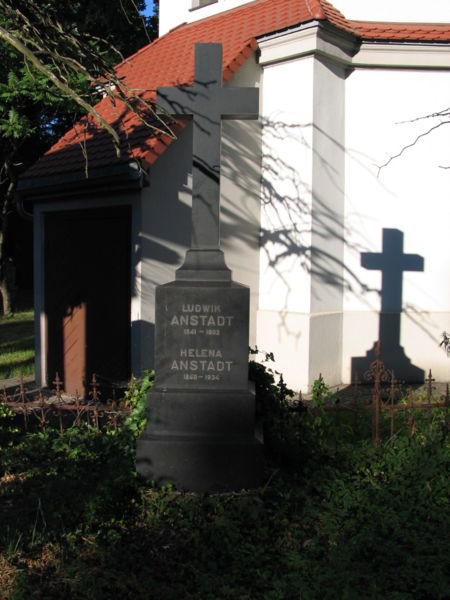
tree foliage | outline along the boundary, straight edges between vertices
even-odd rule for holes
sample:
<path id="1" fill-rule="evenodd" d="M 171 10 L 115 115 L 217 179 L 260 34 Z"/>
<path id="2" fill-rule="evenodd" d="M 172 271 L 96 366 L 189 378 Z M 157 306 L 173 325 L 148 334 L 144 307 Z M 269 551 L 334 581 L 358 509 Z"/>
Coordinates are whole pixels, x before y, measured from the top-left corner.
<path id="1" fill-rule="evenodd" d="M 7 246 L 8 220 L 14 209 L 14 191 L 18 176 L 47 149 L 83 114 L 90 113 L 114 138 L 118 152 L 117 135 L 95 110 L 95 103 L 105 94 L 121 99 L 145 121 L 145 115 L 153 109 L 118 78 L 113 66 L 157 36 L 155 17 L 145 18 L 138 12 L 145 8 L 145 0 L 74 0 L 70 2 L 55 0 L 0 0 L 0 58 L 3 68 L 0 74 L 0 222 L 0 289 L 3 299 L 3 311 L 8 313 L 11 308 L 9 300 L 8 279 L 11 262 Z"/>
<path id="2" fill-rule="evenodd" d="M 302 407 L 286 402 L 289 392 L 267 363 L 250 365 L 264 428 L 267 455 L 264 486 L 256 489 L 209 494 L 176 491 L 171 484 L 160 487 L 135 475 L 135 437 L 141 430 L 149 377 L 131 386 L 126 397 L 127 405 L 136 407 L 120 425 L 105 421 L 99 431 L 93 423 L 66 427 L 62 436 L 57 422 L 48 423 L 44 432 L 37 419 L 33 419 L 26 434 L 22 428 L 23 418 L 0 403 L 0 585 L 5 600 L 21 598 L 61 599 L 62 590 L 66 598 L 162 598 L 166 600 L 289 599 L 354 600 L 358 599 L 421 600 L 448 598 L 450 568 L 448 550 L 449 527 L 448 508 L 449 437 L 443 428 L 445 408 L 430 423 L 424 410 L 414 413 L 415 435 L 408 435 L 408 411 L 401 411 L 394 443 L 376 447 L 371 440 L 371 417 L 362 403 L 357 413 L 325 410 L 330 392 L 322 379 L 315 382 L 314 401 Z M 383 411 L 386 426 L 389 432 L 389 413 Z"/>

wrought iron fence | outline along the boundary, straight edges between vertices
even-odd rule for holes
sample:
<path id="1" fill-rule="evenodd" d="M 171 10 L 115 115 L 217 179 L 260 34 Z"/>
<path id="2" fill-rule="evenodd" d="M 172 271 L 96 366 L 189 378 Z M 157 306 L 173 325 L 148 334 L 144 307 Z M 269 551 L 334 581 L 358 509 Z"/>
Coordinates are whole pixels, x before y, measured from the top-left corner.
<path id="1" fill-rule="evenodd" d="M 382 430 L 386 433 L 386 418 L 381 428 L 381 419 L 383 414 L 388 413 L 389 442 L 391 447 L 398 432 L 397 414 L 406 412 L 407 418 L 406 423 L 408 436 L 412 437 L 415 433 L 416 411 L 426 411 L 426 418 L 430 428 L 434 412 L 438 409 L 443 409 L 443 418 L 441 424 L 443 435 L 447 435 L 450 429 L 449 411 L 450 401 L 448 383 L 444 394 L 437 399 L 433 395 L 433 377 L 430 369 L 426 381 L 426 394 L 420 400 L 414 397 L 412 389 L 406 389 L 403 383 L 397 380 L 393 371 L 386 368 L 380 356 L 380 343 L 376 348 L 376 357 L 361 381 L 355 380 L 351 387 L 351 393 L 347 392 L 345 399 L 341 401 L 339 390 L 329 396 L 323 406 L 324 410 L 342 413 L 353 413 L 353 430 L 358 431 L 358 419 L 363 415 L 367 418 L 367 411 L 371 412 L 373 442 L 377 447 L 381 444 Z M 62 437 L 66 428 L 86 425 L 100 432 L 104 425 L 116 430 L 133 408 L 128 404 L 136 385 L 136 379 L 132 378 L 126 394 L 119 400 L 114 397 L 107 399 L 102 399 L 101 387 L 94 373 L 89 386 L 88 398 L 83 398 L 77 393 L 73 395 L 65 394 L 63 382 L 57 372 L 51 388 L 30 393 L 25 388 L 22 375 L 17 388 L 8 394 L 5 387 L 0 392 L 0 403 L 23 417 L 23 428 L 26 433 L 29 429 L 32 422 L 44 432 L 50 424 L 57 427 Z M 309 402 L 304 402 L 305 406 L 314 414 Z M 319 381 L 327 389 L 320 374 Z M 402 426 L 405 426 L 405 418 L 401 418 Z M 301 393 L 298 400 L 303 403 Z"/>
<path id="2" fill-rule="evenodd" d="M 116 430 L 125 417 L 131 412 L 131 408 L 126 397 L 120 400 L 113 398 L 102 401 L 99 385 L 95 374 L 93 374 L 88 398 L 83 398 L 77 393 L 70 395 L 64 393 L 63 383 L 57 372 L 51 388 L 31 393 L 25 389 L 23 376 L 20 376 L 18 387 L 8 394 L 5 386 L 0 393 L 0 401 L 6 407 L 23 416 L 23 426 L 25 433 L 29 430 L 31 423 L 37 421 L 39 427 L 44 433 L 50 424 L 57 426 L 62 437 L 67 427 L 81 426 L 85 424 L 94 428 L 99 432 L 104 423 Z"/>
<path id="3" fill-rule="evenodd" d="M 372 437 L 374 444 L 378 447 L 381 442 L 381 417 L 384 412 L 389 414 L 389 437 L 388 442 L 392 447 L 396 433 L 396 416 L 400 413 L 407 413 L 407 433 L 410 438 L 414 435 L 417 411 L 426 411 L 427 424 L 430 429 L 434 412 L 438 409 L 443 410 L 443 417 L 439 423 L 444 437 L 450 432 L 449 409 L 450 405 L 449 384 L 446 384 L 445 393 L 436 398 L 433 393 L 434 378 L 430 369 L 425 382 L 425 394 L 415 398 L 412 387 L 406 388 L 404 382 L 396 379 L 394 371 L 386 368 L 381 358 L 380 342 L 376 347 L 376 358 L 365 373 L 362 381 L 355 380 L 352 385 L 352 394 L 342 403 L 339 397 L 339 390 L 330 395 L 329 402 L 322 407 L 328 411 L 340 411 L 354 413 L 354 428 L 357 429 L 357 418 L 368 411 L 372 413 Z M 320 374 L 318 380 L 323 381 Z"/>

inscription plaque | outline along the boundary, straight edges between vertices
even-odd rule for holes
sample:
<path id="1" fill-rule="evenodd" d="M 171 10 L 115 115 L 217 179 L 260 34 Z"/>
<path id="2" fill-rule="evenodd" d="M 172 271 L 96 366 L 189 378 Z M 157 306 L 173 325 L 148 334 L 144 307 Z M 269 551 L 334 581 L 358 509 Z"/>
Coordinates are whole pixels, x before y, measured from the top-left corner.
<path id="1" fill-rule="evenodd" d="M 158 287 L 156 301 L 157 311 L 156 348 L 156 376 L 155 387 L 173 389 L 248 389 L 248 343 L 249 289 L 234 283 L 219 287 L 210 284 L 182 286 L 182 294 L 178 283 Z"/>

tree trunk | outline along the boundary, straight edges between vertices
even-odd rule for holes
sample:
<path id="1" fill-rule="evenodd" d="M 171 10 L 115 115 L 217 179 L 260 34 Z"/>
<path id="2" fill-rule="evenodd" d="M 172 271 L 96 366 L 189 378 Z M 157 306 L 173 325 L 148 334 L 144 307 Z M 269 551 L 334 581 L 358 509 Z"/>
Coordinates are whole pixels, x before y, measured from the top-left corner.
<path id="1" fill-rule="evenodd" d="M 8 218 L 11 208 L 14 186 L 14 180 L 10 177 L 8 188 L 3 200 L 3 204 L 0 217 L 0 290 L 2 305 L 2 311 L 3 315 L 11 314 L 13 307 L 13 290 L 15 283 L 15 270 L 12 263 L 5 254 L 5 245 L 7 237 L 8 225 Z M 6 173 L 10 172 L 9 166 L 5 161 L 4 169 Z"/>
<path id="2" fill-rule="evenodd" d="M 12 311 L 12 303 L 11 298 L 12 294 L 8 288 L 7 278 L 5 277 L 0 283 L 0 292 L 2 300 L 2 315 L 9 315 Z"/>

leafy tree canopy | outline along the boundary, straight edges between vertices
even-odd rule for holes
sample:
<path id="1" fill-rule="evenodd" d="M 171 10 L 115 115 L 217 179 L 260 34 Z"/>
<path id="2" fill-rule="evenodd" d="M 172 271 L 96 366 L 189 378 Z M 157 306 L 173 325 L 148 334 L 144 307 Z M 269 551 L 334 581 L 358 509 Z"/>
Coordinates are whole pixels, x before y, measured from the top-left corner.
<path id="1" fill-rule="evenodd" d="M 125 100 L 130 107 L 136 102 L 135 94 L 116 77 L 113 66 L 149 42 L 156 34 L 156 17 L 145 18 L 140 12 L 145 9 L 145 0 L 72 0 L 68 3 L 57 0 L 0 0 L 0 59 L 2 66 L 0 73 L 0 289 L 3 299 L 3 312 L 10 310 L 4 303 L 9 291 L 5 287 L 7 257 L 5 252 L 8 218 L 13 209 L 13 193 L 18 176 L 31 164 L 83 114 L 89 111 L 114 138 L 115 133 L 96 113 L 94 105 L 103 92 Z"/>

